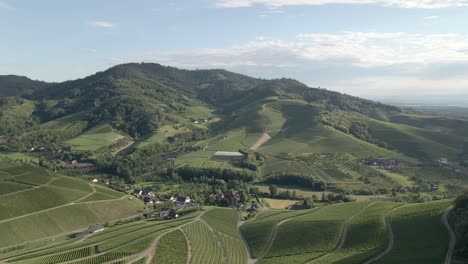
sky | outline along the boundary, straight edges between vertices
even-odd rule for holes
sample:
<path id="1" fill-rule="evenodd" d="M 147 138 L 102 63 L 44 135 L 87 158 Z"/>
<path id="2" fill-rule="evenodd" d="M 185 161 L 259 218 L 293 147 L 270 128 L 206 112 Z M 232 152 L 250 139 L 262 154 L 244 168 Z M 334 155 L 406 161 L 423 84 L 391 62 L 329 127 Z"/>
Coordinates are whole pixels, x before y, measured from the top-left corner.
<path id="1" fill-rule="evenodd" d="M 468 0 L 91 0 L 0 0 L 0 74 L 14 74 L 27 76 L 33 79 L 58 82 L 83 77 L 119 64 L 129 62 L 153 62 L 188 69 L 202 69 L 221 68 L 256 77 L 269 78 L 294 78 L 312 87 L 319 87 L 368 98 L 395 96 L 407 96 L 468 95 Z"/>

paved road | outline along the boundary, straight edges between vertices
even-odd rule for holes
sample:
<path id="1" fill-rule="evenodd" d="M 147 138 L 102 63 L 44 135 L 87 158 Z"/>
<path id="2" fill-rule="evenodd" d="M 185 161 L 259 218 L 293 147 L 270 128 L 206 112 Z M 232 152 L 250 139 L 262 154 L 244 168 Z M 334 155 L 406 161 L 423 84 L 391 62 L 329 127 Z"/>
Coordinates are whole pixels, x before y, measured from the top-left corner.
<path id="1" fill-rule="evenodd" d="M 453 211 L 454 207 L 452 206 L 451 206 L 444 212 L 443 216 L 443 220 L 445 225 L 449 232 L 450 236 L 449 248 L 444 262 L 446 264 L 451 264 L 452 260 L 453 252 L 455 245 L 456 241 L 456 237 L 455 233 L 450 224 L 448 220 L 448 218 L 449 214 Z"/>

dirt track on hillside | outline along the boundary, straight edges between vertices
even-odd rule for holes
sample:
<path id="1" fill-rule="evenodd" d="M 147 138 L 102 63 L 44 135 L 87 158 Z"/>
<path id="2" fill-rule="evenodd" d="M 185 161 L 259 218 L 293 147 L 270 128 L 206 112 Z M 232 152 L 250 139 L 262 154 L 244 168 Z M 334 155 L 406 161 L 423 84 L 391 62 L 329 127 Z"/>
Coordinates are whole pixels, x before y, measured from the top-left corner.
<path id="1" fill-rule="evenodd" d="M 451 206 L 444 212 L 443 216 L 443 220 L 445 225 L 448 230 L 450 235 L 450 239 L 449 248 L 447 252 L 446 258 L 444 263 L 446 264 L 450 264 L 452 259 L 453 251 L 455 246 L 456 240 L 456 236 L 454 231 L 449 223 L 448 217 L 451 211 L 454 209 L 453 206 Z"/>
<path id="2" fill-rule="evenodd" d="M 251 150 L 255 151 L 265 143 L 271 139 L 271 136 L 266 133 L 265 132 L 262 136 L 255 144 L 251 146 L 250 150 Z"/>

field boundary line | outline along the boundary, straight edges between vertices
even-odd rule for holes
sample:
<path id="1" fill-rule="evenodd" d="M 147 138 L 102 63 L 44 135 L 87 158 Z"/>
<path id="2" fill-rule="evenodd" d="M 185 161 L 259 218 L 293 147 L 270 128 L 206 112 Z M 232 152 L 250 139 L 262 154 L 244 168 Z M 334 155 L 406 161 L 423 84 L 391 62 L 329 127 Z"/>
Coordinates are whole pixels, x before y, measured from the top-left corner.
<path id="1" fill-rule="evenodd" d="M 313 263 L 318 260 L 328 256 L 332 254 L 334 254 L 341 250 L 346 240 L 349 229 L 350 226 L 355 218 L 356 217 L 361 214 L 365 212 L 368 208 L 375 204 L 377 202 L 371 202 L 366 206 L 350 217 L 345 221 L 339 244 L 332 251 L 312 260 L 306 263 L 308 264 Z"/>
<path id="2" fill-rule="evenodd" d="M 450 213 L 454 210 L 454 206 L 452 205 L 444 212 L 443 217 L 444 224 L 448 230 L 450 235 L 450 239 L 449 246 L 444 263 L 445 264 L 451 264 L 452 260 L 453 253 L 456 242 L 456 236 L 454 231 L 449 222 L 448 218 Z"/>
<path id="3" fill-rule="evenodd" d="M 260 214 L 258 213 L 256 214 L 255 214 L 253 218 L 250 219 L 250 221 L 241 221 L 242 217 L 239 213 L 239 220 L 237 225 L 237 229 L 240 236 L 241 240 L 242 241 L 247 254 L 247 263 L 250 264 L 254 264 L 256 261 L 253 257 L 252 249 L 250 247 L 246 239 L 242 230 L 242 226 L 246 223 L 252 221 L 256 220 L 254 219 Z"/>
<path id="4" fill-rule="evenodd" d="M 403 206 L 404 205 L 401 205 L 394 208 L 388 212 L 385 218 L 387 229 L 389 236 L 389 243 L 387 247 L 384 251 L 373 257 L 369 260 L 363 263 L 365 264 L 369 264 L 381 258 L 386 255 L 393 249 L 395 237 L 392 226 L 391 216 L 395 211 Z"/>

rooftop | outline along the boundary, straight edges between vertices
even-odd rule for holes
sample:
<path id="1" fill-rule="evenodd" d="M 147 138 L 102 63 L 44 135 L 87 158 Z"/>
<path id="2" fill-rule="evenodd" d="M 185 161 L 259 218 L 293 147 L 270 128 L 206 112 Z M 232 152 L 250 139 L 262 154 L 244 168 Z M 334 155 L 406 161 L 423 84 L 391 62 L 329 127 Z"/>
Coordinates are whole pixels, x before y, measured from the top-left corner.
<path id="1" fill-rule="evenodd" d="M 220 151 L 218 151 L 214 153 L 214 156 L 231 157 L 244 157 L 245 155 L 239 152 Z"/>

